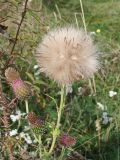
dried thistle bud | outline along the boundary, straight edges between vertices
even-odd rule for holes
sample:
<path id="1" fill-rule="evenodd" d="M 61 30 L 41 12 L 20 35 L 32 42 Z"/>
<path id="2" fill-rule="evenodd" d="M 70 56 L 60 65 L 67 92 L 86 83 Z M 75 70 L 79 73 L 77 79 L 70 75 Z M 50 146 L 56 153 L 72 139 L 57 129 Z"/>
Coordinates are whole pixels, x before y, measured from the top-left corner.
<path id="1" fill-rule="evenodd" d="M 40 126 L 44 125 L 44 121 L 39 118 L 34 112 L 30 112 L 28 115 L 28 120 L 32 126 L 37 127 L 42 127 Z"/>
<path id="2" fill-rule="evenodd" d="M 11 83 L 16 80 L 19 79 L 20 79 L 20 74 L 19 76 L 18 70 L 17 72 L 14 68 L 10 67 L 6 69 L 5 72 L 5 76 L 8 82 Z"/>
<path id="3" fill-rule="evenodd" d="M 28 115 L 28 117 L 27 118 L 30 123 L 30 124 L 34 125 L 37 120 L 38 120 L 38 116 L 33 112 L 29 112 Z"/>
<path id="4" fill-rule="evenodd" d="M 75 138 L 70 136 L 66 134 L 65 134 L 61 135 L 61 137 L 59 139 L 59 143 L 64 146 L 67 147 L 69 147 L 75 145 L 76 141 L 76 139 Z"/>
<path id="5" fill-rule="evenodd" d="M 18 99 L 25 99 L 29 97 L 30 93 L 30 87 L 22 80 L 21 79 L 19 74 L 18 71 L 17 72 L 14 68 L 10 67 L 5 70 L 5 75 L 7 80 L 11 85 L 15 94 Z"/>
<path id="6" fill-rule="evenodd" d="M 42 41 L 39 45 L 37 49 L 37 56 L 36 54 L 38 64 L 40 67 L 41 72 L 43 72 L 49 77 L 53 79 L 59 83 L 60 84 L 70 84 L 76 80 L 85 79 L 90 77 L 97 71 L 99 67 L 98 56 L 97 52 L 96 47 L 93 43 L 92 39 L 90 35 L 85 33 L 84 31 L 73 27 L 67 27 L 63 28 L 59 28 L 53 31 L 48 32 L 48 34 L 44 37 Z"/>

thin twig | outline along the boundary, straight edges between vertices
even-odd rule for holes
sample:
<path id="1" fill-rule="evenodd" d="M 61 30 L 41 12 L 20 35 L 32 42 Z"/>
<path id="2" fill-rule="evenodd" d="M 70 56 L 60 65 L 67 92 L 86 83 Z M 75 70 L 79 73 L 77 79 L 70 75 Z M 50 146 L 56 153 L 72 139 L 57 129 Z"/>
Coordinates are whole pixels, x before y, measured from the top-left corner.
<path id="1" fill-rule="evenodd" d="M 22 15 L 20 23 L 19 23 L 16 35 L 14 43 L 11 51 L 11 55 L 12 55 L 16 44 L 17 40 L 20 30 L 21 26 L 26 14 L 27 8 L 27 4 L 28 0 L 25 1 L 24 12 L 23 10 Z"/>
<path id="2" fill-rule="evenodd" d="M 84 13 L 82 0 L 80 0 L 80 3 L 82 15 L 82 19 L 84 27 L 85 32 L 87 35 L 87 30 L 85 18 Z"/>

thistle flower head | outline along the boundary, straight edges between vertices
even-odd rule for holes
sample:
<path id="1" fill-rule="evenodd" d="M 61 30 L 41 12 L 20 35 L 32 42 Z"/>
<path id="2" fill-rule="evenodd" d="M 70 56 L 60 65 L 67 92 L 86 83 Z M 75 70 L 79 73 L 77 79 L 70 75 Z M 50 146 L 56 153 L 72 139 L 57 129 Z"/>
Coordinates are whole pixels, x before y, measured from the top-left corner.
<path id="1" fill-rule="evenodd" d="M 60 144 L 66 147 L 69 147 L 75 145 L 76 141 L 75 138 L 70 136 L 66 134 L 65 134 L 61 135 L 61 136 L 59 140 Z"/>
<path id="2" fill-rule="evenodd" d="M 11 84 L 13 88 L 15 94 L 18 99 L 25 99 L 29 97 L 30 93 L 30 89 L 26 83 L 20 79 L 17 80 L 12 82 L 14 83 Z"/>
<path id="3" fill-rule="evenodd" d="M 17 71 L 13 68 L 9 67 L 9 68 L 5 70 L 5 75 L 7 80 L 11 85 L 15 94 L 18 99 L 24 99 L 28 98 L 28 97 L 30 94 L 30 89 L 26 83 L 22 80 L 21 79 L 19 74 L 18 71 Z"/>
<path id="4" fill-rule="evenodd" d="M 89 34 L 87 34 L 82 30 L 77 29 L 72 27 L 67 27 L 69 28 L 60 28 L 53 31 L 51 31 L 44 37 L 42 41 L 39 45 L 36 52 L 37 52 L 37 61 L 40 67 L 41 71 L 45 73 L 48 76 L 56 81 L 60 84 L 70 84 L 76 80 L 82 79 L 83 78 L 87 78 L 93 75 L 97 70 L 99 66 L 98 60 L 97 59 L 98 55 L 96 53 L 96 47 L 95 47 L 91 38 Z"/>

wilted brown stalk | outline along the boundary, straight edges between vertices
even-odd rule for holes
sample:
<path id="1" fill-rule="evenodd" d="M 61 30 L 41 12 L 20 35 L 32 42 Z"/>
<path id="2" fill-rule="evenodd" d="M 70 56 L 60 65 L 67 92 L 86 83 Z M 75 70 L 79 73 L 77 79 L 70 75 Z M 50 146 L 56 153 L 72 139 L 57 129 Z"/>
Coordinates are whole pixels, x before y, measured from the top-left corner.
<path id="1" fill-rule="evenodd" d="M 9 132 L 10 128 L 9 129 L 10 124 L 9 126 L 10 114 L 11 110 L 15 105 L 15 103 L 16 99 L 13 99 L 10 103 L 8 100 L 4 95 L 2 89 L 2 85 L 0 81 L 0 106 L 2 106 L 3 110 L 3 116 L 1 118 L 2 123 L 3 121 L 4 132 L 5 130 L 5 135 L 9 136 Z M 9 154 L 10 160 L 14 160 L 15 159 L 13 155 L 13 153 L 10 146 L 9 146 L 8 150 L 9 148 Z M 6 143 L 5 146 L 7 146 Z"/>
<path id="2" fill-rule="evenodd" d="M 8 110 L 8 106 L 7 108 L 9 102 L 8 101 L 4 95 L 3 96 L 2 89 L 2 85 L 0 81 L 0 104 L 3 108 L 3 115 L 2 120 L 4 124 L 4 127 L 7 129 L 9 125 L 8 118 L 8 112 L 7 114 Z"/>

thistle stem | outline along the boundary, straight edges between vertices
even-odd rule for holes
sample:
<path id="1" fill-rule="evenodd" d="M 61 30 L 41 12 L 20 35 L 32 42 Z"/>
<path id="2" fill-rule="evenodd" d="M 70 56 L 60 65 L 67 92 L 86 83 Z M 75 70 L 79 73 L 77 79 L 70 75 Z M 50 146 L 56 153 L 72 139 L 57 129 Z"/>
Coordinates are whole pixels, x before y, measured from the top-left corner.
<path id="1" fill-rule="evenodd" d="M 64 84 L 61 88 L 61 95 L 60 106 L 58 110 L 58 117 L 55 129 L 53 131 L 53 138 L 51 146 L 49 152 L 49 154 L 51 154 L 54 148 L 58 134 L 60 126 L 61 117 L 63 108 L 64 108 L 65 102 L 65 87 Z"/>
<path id="2" fill-rule="evenodd" d="M 61 154 L 58 160 L 63 160 L 64 153 L 65 151 L 65 147 L 63 145 L 62 149 Z"/>
<path id="3" fill-rule="evenodd" d="M 28 100 L 25 100 L 26 111 L 27 115 L 29 113 Z"/>
<path id="4" fill-rule="evenodd" d="M 38 139 L 39 145 L 39 153 L 41 159 L 42 157 L 42 149 L 41 151 L 42 146 L 41 135 L 39 135 L 39 141 Z"/>

